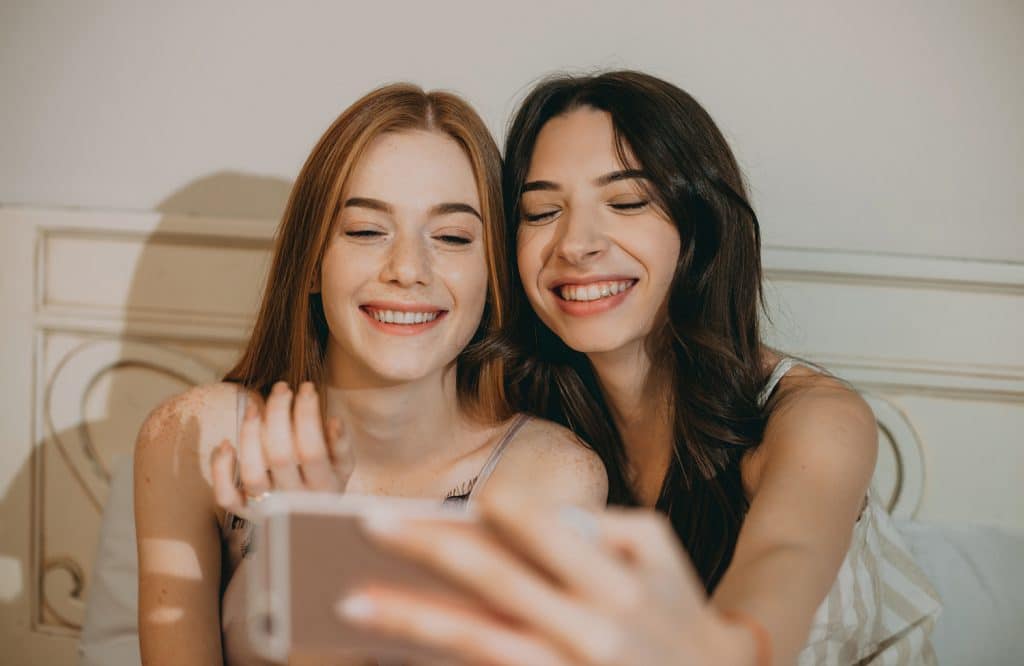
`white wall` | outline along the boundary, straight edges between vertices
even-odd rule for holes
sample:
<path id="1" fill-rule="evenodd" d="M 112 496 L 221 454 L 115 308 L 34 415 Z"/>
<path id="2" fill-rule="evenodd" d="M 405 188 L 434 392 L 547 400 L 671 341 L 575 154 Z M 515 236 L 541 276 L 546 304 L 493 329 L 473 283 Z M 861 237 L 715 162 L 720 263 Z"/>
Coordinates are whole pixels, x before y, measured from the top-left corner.
<path id="1" fill-rule="evenodd" d="M 457 90 L 475 103 L 499 137 L 516 100 L 536 77 L 556 69 L 625 66 L 645 69 L 676 82 L 701 99 L 730 136 L 749 176 L 768 243 L 1024 261 L 1024 128 L 1024 46 L 1024 3 L 1017 1 L 864 3 L 578 2 L 522 0 L 518 2 L 340 3 L 216 2 L 93 2 L 3 2 L 0 17 L 0 204 L 147 210 L 242 216 L 277 216 L 292 177 L 315 139 L 342 108 L 373 86 L 397 78 Z"/>

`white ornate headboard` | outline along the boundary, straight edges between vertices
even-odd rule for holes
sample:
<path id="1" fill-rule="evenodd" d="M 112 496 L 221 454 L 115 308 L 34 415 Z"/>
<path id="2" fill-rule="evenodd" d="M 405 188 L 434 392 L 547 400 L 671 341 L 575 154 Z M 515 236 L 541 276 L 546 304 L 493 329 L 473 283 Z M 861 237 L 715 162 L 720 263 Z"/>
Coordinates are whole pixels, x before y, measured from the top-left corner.
<path id="1" fill-rule="evenodd" d="M 880 424 L 880 457 L 874 484 L 896 515 L 937 521 L 976 522 L 1024 528 L 1024 343 L 1024 264 L 985 262 L 960 259 L 770 247 L 764 253 L 770 320 L 768 335 L 770 343 L 820 363 L 863 390 Z"/>
<path id="2" fill-rule="evenodd" d="M 274 221 L 0 208 L 0 250 L 3 262 L 0 362 L 4 401 L 0 405 L 0 642 L 29 641 L 26 651 L 60 664 L 71 660 L 82 616 L 100 518 L 114 458 L 129 453 L 142 418 L 158 401 L 190 385 L 216 379 L 231 365 L 248 330 L 260 293 L 275 225 Z M 864 390 L 880 422 L 883 445 L 875 483 L 895 514 L 939 520 L 976 521 L 1024 527 L 1024 450 L 1019 433 L 1024 431 L 1024 348 L 1019 342 L 1024 325 L 1024 266 L 772 247 L 765 251 L 772 344 L 824 365 Z"/>

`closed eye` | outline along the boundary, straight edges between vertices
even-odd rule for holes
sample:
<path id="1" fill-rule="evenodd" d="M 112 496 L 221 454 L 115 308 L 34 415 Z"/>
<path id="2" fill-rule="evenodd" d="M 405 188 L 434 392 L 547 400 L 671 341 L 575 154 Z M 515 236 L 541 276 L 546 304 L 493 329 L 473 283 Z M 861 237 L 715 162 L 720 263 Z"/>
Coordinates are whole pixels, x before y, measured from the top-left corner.
<path id="1" fill-rule="evenodd" d="M 543 212 L 531 214 L 524 213 L 523 216 L 524 221 L 528 223 L 535 223 L 548 221 L 554 218 L 558 213 L 557 209 Z"/>
<path id="2" fill-rule="evenodd" d="M 623 211 L 634 211 L 644 209 L 650 202 L 646 200 L 639 200 L 641 201 L 621 202 L 613 203 L 609 204 L 612 209 Z"/>
<path id="3" fill-rule="evenodd" d="M 472 240 L 473 239 L 462 236 L 446 234 L 444 235 L 435 236 L 435 238 L 447 244 L 459 246 L 471 244 Z"/>
<path id="4" fill-rule="evenodd" d="M 369 238 L 384 235 L 384 232 L 376 230 L 353 230 L 344 232 L 346 236 L 356 238 Z"/>

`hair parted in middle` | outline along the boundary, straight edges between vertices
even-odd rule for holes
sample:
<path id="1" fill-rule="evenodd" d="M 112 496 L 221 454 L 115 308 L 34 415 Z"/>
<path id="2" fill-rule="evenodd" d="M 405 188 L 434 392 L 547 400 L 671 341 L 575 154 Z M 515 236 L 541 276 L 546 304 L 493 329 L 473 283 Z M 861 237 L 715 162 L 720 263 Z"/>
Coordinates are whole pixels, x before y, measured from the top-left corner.
<path id="1" fill-rule="evenodd" d="M 646 342 L 658 384 L 667 386 L 675 453 L 657 507 L 667 513 L 709 591 L 715 586 L 729 563 L 747 506 L 739 471 L 739 458 L 762 440 L 766 414 L 757 401 L 765 380 L 759 324 L 762 302 L 759 224 L 748 200 L 740 169 L 725 139 L 708 114 L 692 96 L 666 81 L 636 71 L 615 71 L 592 76 L 556 76 L 541 82 L 529 93 L 512 120 L 506 142 L 504 177 L 509 260 L 515 262 L 515 239 L 522 219 L 521 198 L 538 136 L 548 121 L 582 107 L 607 112 L 613 127 L 618 157 L 623 168 L 640 168 L 648 196 L 678 230 L 682 244 L 662 316 Z M 505 338 L 509 357 L 517 359 L 509 390 L 527 409 L 571 428 L 603 458 L 609 475 L 609 502 L 625 504 L 637 502 L 629 480 L 629 461 L 590 363 L 584 355 L 571 349 L 540 321 L 525 298 L 518 273 L 510 328 Z M 629 165 L 629 154 L 639 164 Z"/>
<path id="2" fill-rule="evenodd" d="M 504 390 L 504 358 L 484 342 L 505 325 L 511 274 L 504 249 L 506 244 L 501 191 L 501 162 L 499 150 L 484 122 L 468 103 L 452 93 L 424 90 L 412 84 L 398 83 L 375 89 L 347 108 L 323 134 L 307 159 L 293 187 L 275 243 L 272 262 L 254 329 L 240 360 L 225 378 L 267 395 L 275 382 L 284 380 L 293 386 L 309 380 L 321 387 L 325 381 L 325 356 L 329 332 L 318 287 L 320 268 L 350 175 L 371 142 L 384 133 L 420 130 L 443 133 L 461 145 L 471 164 L 482 205 L 483 237 L 488 275 L 488 292 L 480 326 L 457 360 L 457 389 L 461 408 L 480 419 L 503 419 L 511 414 Z"/>

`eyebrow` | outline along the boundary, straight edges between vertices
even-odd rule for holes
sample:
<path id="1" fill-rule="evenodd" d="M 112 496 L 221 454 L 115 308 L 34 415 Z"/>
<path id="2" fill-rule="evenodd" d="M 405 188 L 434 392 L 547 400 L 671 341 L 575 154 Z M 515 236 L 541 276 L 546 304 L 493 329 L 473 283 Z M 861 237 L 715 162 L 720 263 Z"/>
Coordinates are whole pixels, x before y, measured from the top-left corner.
<path id="1" fill-rule="evenodd" d="M 593 180 L 595 186 L 602 187 L 614 182 L 632 179 L 648 179 L 647 174 L 641 170 L 635 169 L 624 169 L 605 174 Z M 557 191 L 562 189 L 560 185 L 552 181 L 538 180 L 525 183 L 522 190 L 524 194 L 531 191 Z"/>
<path id="2" fill-rule="evenodd" d="M 432 216 L 438 216 L 462 213 L 469 213 L 482 221 L 482 216 L 473 206 L 460 202 L 445 202 L 432 207 L 428 213 Z M 393 215 L 394 209 L 390 204 L 377 199 L 361 197 L 351 197 L 344 202 L 343 208 L 354 207 L 363 208 Z"/>

